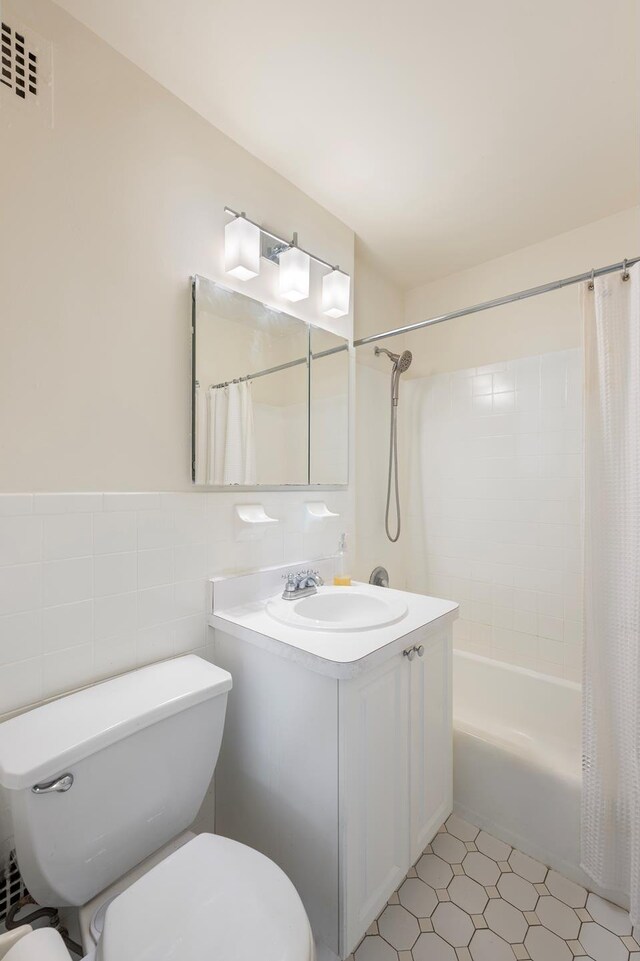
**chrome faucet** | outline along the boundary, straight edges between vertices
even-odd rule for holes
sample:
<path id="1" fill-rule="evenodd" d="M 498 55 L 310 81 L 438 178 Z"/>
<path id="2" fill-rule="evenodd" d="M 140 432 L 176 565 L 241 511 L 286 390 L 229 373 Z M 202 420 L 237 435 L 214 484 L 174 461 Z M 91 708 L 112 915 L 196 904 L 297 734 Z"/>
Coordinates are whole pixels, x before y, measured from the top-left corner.
<path id="1" fill-rule="evenodd" d="M 307 570 L 305 571 L 291 572 L 283 576 L 286 581 L 285 588 L 281 597 L 286 600 L 294 600 L 299 598 L 317 593 L 317 589 L 325 583 L 317 570 Z"/>

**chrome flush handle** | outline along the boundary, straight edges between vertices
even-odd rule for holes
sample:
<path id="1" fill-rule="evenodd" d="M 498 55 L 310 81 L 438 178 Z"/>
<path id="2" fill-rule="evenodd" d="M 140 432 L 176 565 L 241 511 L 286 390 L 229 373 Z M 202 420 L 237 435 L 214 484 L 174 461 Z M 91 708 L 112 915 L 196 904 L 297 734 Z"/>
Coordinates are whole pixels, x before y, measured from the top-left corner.
<path id="1" fill-rule="evenodd" d="M 68 773 L 53 781 L 36 785 L 32 787 L 32 793 L 40 795 L 55 793 L 65 793 L 73 786 L 74 780 L 73 774 Z"/>

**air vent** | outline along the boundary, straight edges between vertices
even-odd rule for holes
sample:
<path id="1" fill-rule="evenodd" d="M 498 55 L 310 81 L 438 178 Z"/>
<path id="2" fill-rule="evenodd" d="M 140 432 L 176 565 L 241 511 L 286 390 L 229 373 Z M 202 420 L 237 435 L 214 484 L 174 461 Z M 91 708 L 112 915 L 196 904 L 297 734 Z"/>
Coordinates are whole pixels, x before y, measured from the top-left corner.
<path id="1" fill-rule="evenodd" d="M 14 91 L 16 95 L 24 99 L 28 96 L 38 96 L 38 57 L 36 52 L 27 47 L 28 41 L 23 34 L 9 24 L 1 22 L 1 69 L 0 80 L 5 86 Z"/>
<path id="2" fill-rule="evenodd" d="M 27 893 L 25 886 L 18 867 L 15 850 L 11 850 L 4 870 L 0 876 L 0 924 L 4 922 L 9 909 L 20 901 Z"/>
<path id="3" fill-rule="evenodd" d="M 0 22 L 0 91 L 2 108 L 13 107 L 15 112 L 27 116 L 37 117 L 48 126 L 52 125 L 52 53 L 51 44 L 43 39 L 28 26 L 20 21 L 14 11 L 15 4 L 8 0 L 3 4 L 0 0 L 2 15 Z"/>

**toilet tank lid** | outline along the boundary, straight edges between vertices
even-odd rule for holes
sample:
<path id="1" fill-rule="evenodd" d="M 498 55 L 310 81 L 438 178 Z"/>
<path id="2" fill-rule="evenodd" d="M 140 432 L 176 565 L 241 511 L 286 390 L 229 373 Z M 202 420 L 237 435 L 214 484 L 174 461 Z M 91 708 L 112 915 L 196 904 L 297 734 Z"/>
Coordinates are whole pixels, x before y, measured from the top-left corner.
<path id="1" fill-rule="evenodd" d="M 0 785 L 8 789 L 20 790 L 62 773 L 65 768 L 146 727 L 230 690 L 232 686 L 232 677 L 228 672 L 195 655 L 188 655 L 151 665 L 109 680 L 43 705 L 0 724 Z"/>

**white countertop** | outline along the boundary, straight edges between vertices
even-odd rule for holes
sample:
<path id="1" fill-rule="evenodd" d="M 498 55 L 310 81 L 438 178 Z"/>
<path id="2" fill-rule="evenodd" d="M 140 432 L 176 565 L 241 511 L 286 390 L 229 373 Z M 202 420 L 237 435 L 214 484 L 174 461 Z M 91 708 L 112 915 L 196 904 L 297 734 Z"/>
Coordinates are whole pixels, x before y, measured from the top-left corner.
<path id="1" fill-rule="evenodd" d="M 369 669 L 417 639 L 408 637 L 415 632 L 436 628 L 453 621 L 458 615 L 458 603 L 428 596 L 384 588 L 370 588 L 403 599 L 408 607 L 406 615 L 400 620 L 382 627 L 346 632 L 335 631 L 305 630 L 281 623 L 267 613 L 265 599 L 244 603 L 234 607 L 214 611 L 209 620 L 211 626 L 228 634 L 295 661 L 312 670 L 332 677 L 346 679 Z"/>

